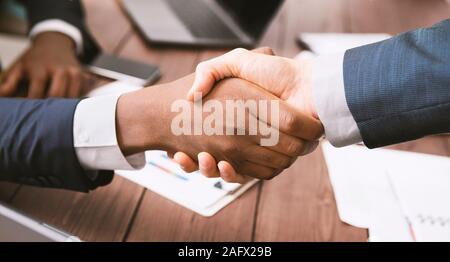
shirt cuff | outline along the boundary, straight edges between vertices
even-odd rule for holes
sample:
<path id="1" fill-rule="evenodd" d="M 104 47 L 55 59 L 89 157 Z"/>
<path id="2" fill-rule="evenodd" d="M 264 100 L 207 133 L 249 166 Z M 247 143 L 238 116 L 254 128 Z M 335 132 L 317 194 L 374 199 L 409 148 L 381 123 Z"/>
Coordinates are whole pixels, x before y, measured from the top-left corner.
<path id="1" fill-rule="evenodd" d="M 81 101 L 77 106 L 74 117 L 74 128 L 73 132 L 74 138 L 74 145 L 77 157 L 82 167 L 87 170 L 130 170 L 143 168 L 145 164 L 145 154 L 141 153 L 127 157 L 124 156 L 118 144 L 116 133 L 116 107 L 120 94 L 102 96 L 85 99 Z"/>
<path id="2" fill-rule="evenodd" d="M 358 143 L 362 141 L 359 129 L 349 109 L 346 98 L 345 93 L 343 70 L 344 53 L 318 56 L 312 59 L 312 89 L 314 100 L 319 117 L 325 128 L 325 136 L 333 146 L 340 147 Z"/>
<path id="3" fill-rule="evenodd" d="M 32 40 L 35 37 L 39 34 L 45 32 L 56 32 L 64 34 L 71 38 L 75 42 L 77 54 L 80 55 L 83 51 L 83 39 L 80 30 L 74 26 L 62 20 L 58 19 L 49 19 L 38 23 L 31 28 L 29 35 Z"/>

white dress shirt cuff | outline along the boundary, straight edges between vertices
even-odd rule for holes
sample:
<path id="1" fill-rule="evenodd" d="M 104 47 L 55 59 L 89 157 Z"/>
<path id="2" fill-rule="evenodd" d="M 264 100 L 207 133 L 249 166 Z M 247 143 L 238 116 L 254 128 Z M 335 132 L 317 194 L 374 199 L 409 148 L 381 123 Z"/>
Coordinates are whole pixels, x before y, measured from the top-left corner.
<path id="1" fill-rule="evenodd" d="M 145 154 L 143 153 L 125 157 L 119 147 L 116 134 L 116 107 L 120 94 L 110 95 L 95 97 L 82 100 L 78 105 L 75 111 L 74 122 L 74 145 L 77 157 L 82 167 L 87 170 L 130 170 L 143 168 L 145 164 Z"/>
<path id="2" fill-rule="evenodd" d="M 64 34 L 71 38 L 75 42 L 77 54 L 82 54 L 83 50 L 83 40 L 82 35 L 79 29 L 72 25 L 62 20 L 58 19 L 48 19 L 50 20 L 45 20 L 36 24 L 30 31 L 29 35 L 32 40 L 35 37 L 39 34 L 45 32 L 56 32 Z"/>
<path id="3" fill-rule="evenodd" d="M 339 54 L 318 56 L 313 59 L 312 70 L 312 89 L 314 100 L 319 117 L 325 128 L 325 135 L 332 145 L 339 147 L 345 146 L 357 143 L 362 141 L 359 129 L 349 109 L 346 98 L 345 93 L 343 70 L 344 53 Z"/>

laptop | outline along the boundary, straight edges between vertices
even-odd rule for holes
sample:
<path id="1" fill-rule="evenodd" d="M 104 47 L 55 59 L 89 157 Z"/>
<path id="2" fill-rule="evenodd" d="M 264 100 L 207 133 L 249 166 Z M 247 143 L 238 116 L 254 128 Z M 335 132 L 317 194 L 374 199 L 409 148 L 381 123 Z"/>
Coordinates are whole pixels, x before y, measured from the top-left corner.
<path id="1" fill-rule="evenodd" d="M 0 204 L 0 242 L 80 242 L 80 239 L 44 223 L 37 221 L 18 212 L 4 205 Z"/>
<path id="2" fill-rule="evenodd" d="M 123 0 L 124 8 L 146 39 L 151 43 L 216 47 L 252 47 L 256 45 L 284 0 Z"/>

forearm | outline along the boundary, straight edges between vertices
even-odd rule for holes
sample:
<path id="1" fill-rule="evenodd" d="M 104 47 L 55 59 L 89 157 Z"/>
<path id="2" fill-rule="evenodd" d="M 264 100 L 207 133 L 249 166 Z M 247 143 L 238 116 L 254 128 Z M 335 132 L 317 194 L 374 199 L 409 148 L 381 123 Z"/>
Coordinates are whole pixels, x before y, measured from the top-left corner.
<path id="1" fill-rule="evenodd" d="M 446 46 L 450 41 L 450 22 L 446 21 L 431 28 L 421 29 L 403 34 L 385 41 L 349 50 L 344 54 L 329 55 L 316 57 L 309 60 L 311 70 L 313 98 L 319 117 L 325 128 L 325 135 L 334 146 L 344 146 L 363 141 L 370 148 L 388 145 L 416 139 L 427 135 L 450 132 L 450 77 L 450 49 Z"/>
<path id="2" fill-rule="evenodd" d="M 379 43 L 348 50 L 344 60 L 344 73 L 345 93 L 349 107 L 357 123 L 365 144 L 369 147 L 378 147 L 415 139 L 428 135 L 446 132 L 450 132 L 450 59 L 450 19 L 432 27 L 409 32 Z"/>
<path id="3" fill-rule="evenodd" d="M 73 53 L 76 52 L 76 46 L 74 41 L 68 36 L 64 34 L 57 32 L 43 32 L 36 36 L 33 40 L 34 45 L 40 46 L 41 45 L 51 45 L 55 52 L 61 53 L 65 52 L 69 52 Z"/>
<path id="4" fill-rule="evenodd" d="M 64 188 L 81 191 L 87 191 L 96 187 L 96 183 L 88 178 L 87 174 L 81 167 L 75 154 L 72 137 L 74 112 L 79 100 L 63 100 L 59 99 L 39 100 L 7 99 L 0 99 L 0 148 L 1 152 L 0 173 L 0 179 L 3 180 L 39 186 Z"/>

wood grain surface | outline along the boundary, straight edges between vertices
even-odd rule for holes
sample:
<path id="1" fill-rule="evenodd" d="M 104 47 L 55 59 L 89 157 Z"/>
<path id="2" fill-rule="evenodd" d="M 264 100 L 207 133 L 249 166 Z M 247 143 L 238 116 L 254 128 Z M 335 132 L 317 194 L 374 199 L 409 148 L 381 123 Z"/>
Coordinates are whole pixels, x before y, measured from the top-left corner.
<path id="1" fill-rule="evenodd" d="M 112 184 L 88 194 L 0 183 L 0 199 L 32 216 L 72 233 L 87 241 L 367 241 L 367 231 L 344 224 L 339 220 L 334 197 L 322 152 L 319 148 L 312 154 L 300 159 L 280 176 L 272 181 L 259 183 L 212 218 L 204 218 L 163 198 L 156 194 L 122 178 L 116 177 Z M 432 24 L 449 17 L 450 7 L 442 0 L 384 0 L 370 1 L 348 0 L 287 0 L 262 39 L 261 45 L 273 47 L 278 55 L 293 57 L 299 51 L 294 38 L 301 32 L 385 32 L 392 34 Z M 167 47 L 152 47 L 143 41 L 121 8 L 120 2 L 111 0 L 84 0 L 87 16 L 87 24 L 104 51 L 124 57 L 155 64 L 159 66 L 163 75 L 159 82 L 168 82 L 193 72 L 198 62 L 221 54 L 227 50 L 215 50 Z M 395 149 L 450 156 L 450 136 L 435 136 L 390 147 Z"/>

